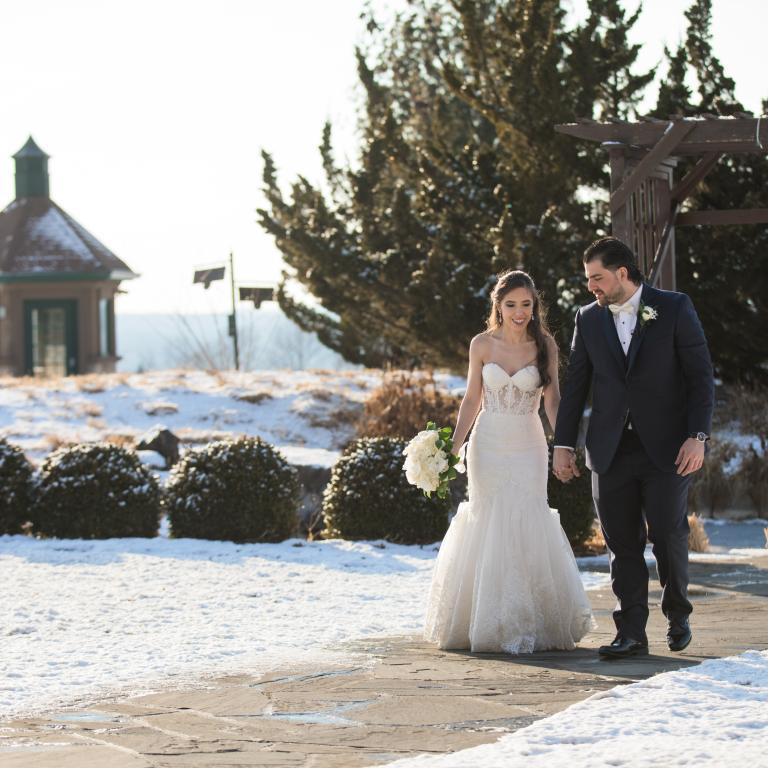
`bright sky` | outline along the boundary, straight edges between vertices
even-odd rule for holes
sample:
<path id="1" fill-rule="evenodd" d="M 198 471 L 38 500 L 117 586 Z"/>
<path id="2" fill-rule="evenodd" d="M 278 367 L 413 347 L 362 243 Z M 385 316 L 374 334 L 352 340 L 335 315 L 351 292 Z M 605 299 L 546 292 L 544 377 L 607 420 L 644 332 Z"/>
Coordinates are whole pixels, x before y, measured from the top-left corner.
<path id="1" fill-rule="evenodd" d="M 13 155 L 31 134 L 50 156 L 51 197 L 143 277 L 122 285 L 129 291 L 118 303 L 120 313 L 227 311 L 227 294 L 222 283 L 206 292 L 190 283 L 194 267 L 224 260 L 234 249 L 238 281 L 272 281 L 280 275 L 280 253 L 256 223 L 255 209 L 261 205 L 261 148 L 272 151 L 285 183 L 300 173 L 315 181 L 321 172 L 317 149 L 324 120 L 330 118 L 336 127 L 341 156 L 355 157 L 356 91 L 354 45 L 361 39 L 360 0 L 126 0 L 29 0 L 4 4 L 0 42 L 0 89 L 4 108 L 0 128 L 0 206 L 13 200 Z M 768 87 L 758 65 L 768 19 L 767 0 L 714 0 L 715 50 L 738 85 L 738 96 L 756 113 Z M 648 67 L 660 59 L 664 41 L 674 46 L 683 34 L 686 0 L 645 0 L 636 38 L 647 41 L 642 63 Z M 377 7 L 401 6 L 404 0 L 377 0 Z M 576 14 L 582 14 L 587 0 L 571 0 Z"/>

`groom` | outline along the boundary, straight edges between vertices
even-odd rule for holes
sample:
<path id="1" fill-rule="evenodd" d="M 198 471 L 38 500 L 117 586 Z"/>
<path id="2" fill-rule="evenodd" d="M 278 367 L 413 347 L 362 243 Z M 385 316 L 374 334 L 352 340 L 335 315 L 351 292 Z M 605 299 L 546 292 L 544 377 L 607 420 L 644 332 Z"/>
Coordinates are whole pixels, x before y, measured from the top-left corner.
<path id="1" fill-rule="evenodd" d="M 693 607 L 688 600 L 687 495 L 692 473 L 701 468 L 711 425 L 714 396 L 713 370 L 705 336 L 691 301 L 685 294 L 655 289 L 644 283 L 633 252 L 616 237 L 604 237 L 589 245 L 583 258 L 588 288 L 597 301 L 578 311 L 556 427 L 553 472 L 563 483 L 578 475 L 574 454 L 581 417 L 590 391 L 592 407 L 586 439 L 587 466 L 592 470 L 592 493 L 603 533 L 610 553 L 611 581 L 618 602 L 613 615 L 617 630 L 615 641 L 598 649 L 603 658 L 621 658 L 648 653 L 646 630 L 648 615 L 648 572 L 644 555 L 646 536 L 652 543 L 662 590 L 662 610 L 668 621 L 667 643 L 670 650 L 681 651 L 692 641 L 688 619 Z"/>

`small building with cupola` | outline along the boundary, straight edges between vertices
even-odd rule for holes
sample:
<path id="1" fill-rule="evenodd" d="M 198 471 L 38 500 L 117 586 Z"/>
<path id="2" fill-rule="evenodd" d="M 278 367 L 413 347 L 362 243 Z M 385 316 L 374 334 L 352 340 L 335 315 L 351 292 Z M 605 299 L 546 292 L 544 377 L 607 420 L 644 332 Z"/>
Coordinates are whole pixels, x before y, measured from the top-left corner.
<path id="1" fill-rule="evenodd" d="M 97 372 L 113 372 L 119 359 L 116 348 L 115 299 L 121 282 L 139 276 L 50 198 L 49 188 L 48 157 L 31 138 L 15 155 L 15 198 L 0 214 L 0 374 L 39 376 L 61 376 Z"/>

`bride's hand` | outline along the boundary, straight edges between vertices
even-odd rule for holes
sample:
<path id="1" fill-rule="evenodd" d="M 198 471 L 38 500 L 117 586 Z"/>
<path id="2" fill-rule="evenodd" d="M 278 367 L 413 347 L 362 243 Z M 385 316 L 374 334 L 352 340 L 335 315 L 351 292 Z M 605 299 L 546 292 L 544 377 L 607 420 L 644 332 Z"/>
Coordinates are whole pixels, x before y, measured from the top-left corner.
<path id="1" fill-rule="evenodd" d="M 452 451 L 453 454 L 458 460 L 454 467 L 459 473 L 463 473 L 465 471 L 466 465 L 465 463 L 466 459 L 467 442 L 464 442 L 457 451 Z"/>
<path id="2" fill-rule="evenodd" d="M 562 482 L 566 483 L 574 477 L 579 477 L 580 473 L 576 463 L 575 452 L 567 448 L 559 447 L 555 447 L 553 455 L 553 474 Z"/>

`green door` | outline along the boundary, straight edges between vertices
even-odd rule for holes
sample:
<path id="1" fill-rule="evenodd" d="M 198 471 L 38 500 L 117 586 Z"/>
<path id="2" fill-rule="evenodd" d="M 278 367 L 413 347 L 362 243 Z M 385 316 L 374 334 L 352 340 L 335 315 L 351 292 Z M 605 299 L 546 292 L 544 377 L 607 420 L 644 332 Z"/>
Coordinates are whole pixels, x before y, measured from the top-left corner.
<path id="1" fill-rule="evenodd" d="M 36 300 L 24 302 L 25 322 L 25 338 L 26 374 L 45 377 L 77 374 L 77 302 L 73 300 Z"/>

